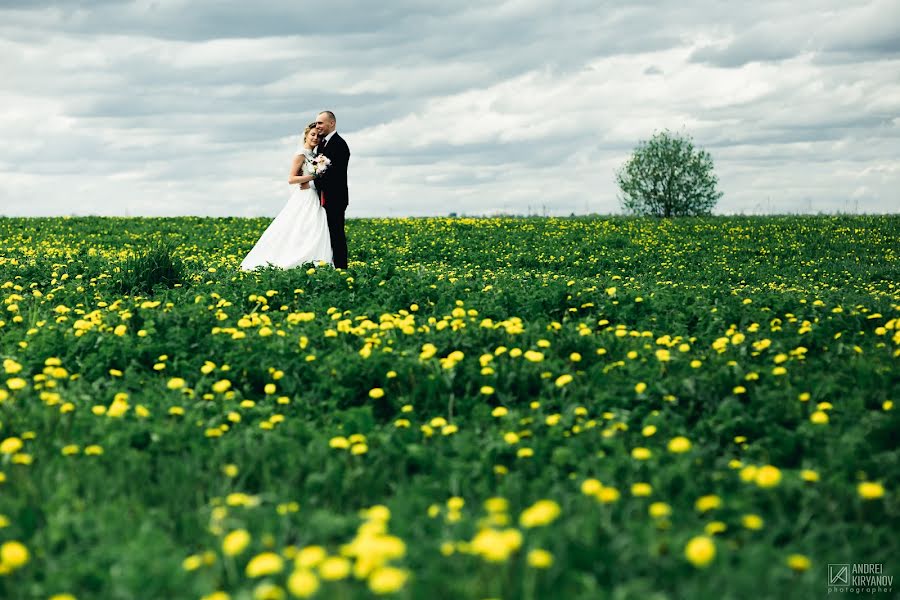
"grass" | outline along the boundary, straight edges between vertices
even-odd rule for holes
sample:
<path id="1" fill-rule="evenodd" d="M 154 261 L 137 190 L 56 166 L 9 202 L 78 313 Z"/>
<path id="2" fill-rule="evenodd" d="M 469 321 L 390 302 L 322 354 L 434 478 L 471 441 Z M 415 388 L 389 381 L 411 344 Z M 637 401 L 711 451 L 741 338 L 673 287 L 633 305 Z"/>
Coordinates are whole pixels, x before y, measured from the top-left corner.
<path id="1" fill-rule="evenodd" d="M 267 224 L 262 219 L 0 219 L 0 597 L 43 598 L 62 593 L 87 598 L 267 598 L 301 596 L 363 598 L 389 591 L 399 598 L 694 598 L 817 597 L 826 593 L 828 563 L 883 563 L 885 575 L 896 573 L 898 499 L 897 396 L 899 385 L 897 216 L 681 219 L 373 219 L 348 222 L 351 266 L 340 272 L 327 267 L 242 273 L 236 267 Z"/>

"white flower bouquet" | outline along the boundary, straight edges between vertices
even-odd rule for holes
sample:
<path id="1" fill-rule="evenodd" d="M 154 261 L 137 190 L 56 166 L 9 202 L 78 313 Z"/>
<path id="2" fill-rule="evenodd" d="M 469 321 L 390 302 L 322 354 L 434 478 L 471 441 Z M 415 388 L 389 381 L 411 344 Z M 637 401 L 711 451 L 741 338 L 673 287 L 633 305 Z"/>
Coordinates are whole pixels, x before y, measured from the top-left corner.
<path id="1" fill-rule="evenodd" d="M 326 156 L 321 154 L 310 159 L 309 160 L 311 173 L 317 178 L 326 171 L 331 162 L 331 160 Z"/>

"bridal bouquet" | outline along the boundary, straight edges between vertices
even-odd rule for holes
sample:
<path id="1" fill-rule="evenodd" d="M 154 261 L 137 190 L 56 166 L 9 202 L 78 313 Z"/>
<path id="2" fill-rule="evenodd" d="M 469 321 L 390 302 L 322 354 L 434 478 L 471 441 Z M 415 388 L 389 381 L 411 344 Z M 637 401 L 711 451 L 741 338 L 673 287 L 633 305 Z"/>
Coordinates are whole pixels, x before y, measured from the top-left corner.
<path id="1" fill-rule="evenodd" d="M 331 160 L 326 156 L 321 154 L 310 159 L 310 172 L 316 177 L 318 177 L 326 171 L 331 162 Z"/>

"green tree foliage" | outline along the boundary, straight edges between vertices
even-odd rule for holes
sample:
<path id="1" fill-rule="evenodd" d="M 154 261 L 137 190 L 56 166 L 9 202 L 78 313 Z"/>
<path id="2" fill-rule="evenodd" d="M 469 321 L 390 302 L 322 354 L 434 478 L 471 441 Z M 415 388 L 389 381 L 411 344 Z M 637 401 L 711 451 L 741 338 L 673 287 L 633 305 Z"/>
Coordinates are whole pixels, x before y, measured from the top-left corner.
<path id="1" fill-rule="evenodd" d="M 675 135 L 666 130 L 640 143 L 629 160 L 616 174 L 616 179 L 621 191 L 620 201 L 626 211 L 635 215 L 665 217 L 709 215 L 722 194 L 717 189 L 718 180 L 713 171 L 713 161 L 708 152 L 695 148 L 690 137 Z"/>

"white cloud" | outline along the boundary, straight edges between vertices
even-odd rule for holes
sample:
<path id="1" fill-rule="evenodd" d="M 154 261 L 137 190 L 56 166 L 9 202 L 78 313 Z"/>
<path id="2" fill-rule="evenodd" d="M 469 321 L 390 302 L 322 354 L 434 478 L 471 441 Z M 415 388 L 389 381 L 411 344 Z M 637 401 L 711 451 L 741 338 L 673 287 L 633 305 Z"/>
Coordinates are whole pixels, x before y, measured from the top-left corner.
<path id="1" fill-rule="evenodd" d="M 7 58 L 0 84 L 0 215 L 125 214 L 274 215 L 287 198 L 286 172 L 301 129 L 320 108 L 332 108 L 352 149 L 350 216 L 547 211 L 553 214 L 619 211 L 613 174 L 640 140 L 663 128 L 687 132 L 713 155 L 724 194 L 718 212 L 898 211 L 894 190 L 900 187 L 900 84 L 893 75 L 900 66 L 900 10 L 895 2 L 763 2 L 736 8 L 707 0 L 675 5 L 574 1 L 560 5 L 540 0 L 512 0 L 491 6 L 482 3 L 361 5 L 347 0 L 336 2 L 325 19 L 286 0 L 261 4 L 228 1 L 211 4 L 176 1 L 29 3 L 7 0 L 0 10 L 0 51 Z"/>

